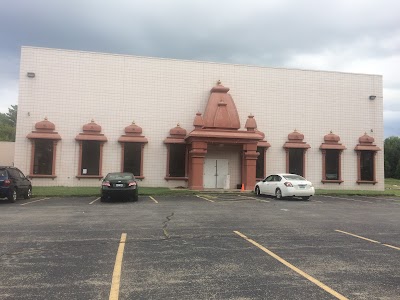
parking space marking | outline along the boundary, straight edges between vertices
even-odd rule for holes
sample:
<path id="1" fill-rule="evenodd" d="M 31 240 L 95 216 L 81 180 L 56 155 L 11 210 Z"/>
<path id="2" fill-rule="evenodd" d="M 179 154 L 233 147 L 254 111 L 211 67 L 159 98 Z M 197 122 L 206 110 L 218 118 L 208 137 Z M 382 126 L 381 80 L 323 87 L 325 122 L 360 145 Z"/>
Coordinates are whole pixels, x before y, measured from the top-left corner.
<path id="1" fill-rule="evenodd" d="M 100 199 L 102 197 L 99 197 L 97 198 L 88 204 L 92 204 Z"/>
<path id="2" fill-rule="evenodd" d="M 204 197 L 197 195 L 195 196 L 201 199 L 203 199 L 210 202 L 216 202 L 212 200 L 205 197 Z"/>
<path id="3" fill-rule="evenodd" d="M 154 202 L 158 204 L 159 203 L 156 199 L 151 196 L 149 196 L 150 199 L 154 201 Z"/>
<path id="4" fill-rule="evenodd" d="M 109 300 L 118 300 L 119 296 L 119 292 L 121 276 L 122 262 L 126 240 L 127 233 L 122 233 L 117 253 L 112 279 L 112 281 L 110 293 Z"/>
<path id="5" fill-rule="evenodd" d="M 20 203 L 21 206 L 37 202 L 47 200 L 51 198 L 43 198 L 41 199 L 40 199 L 28 202 L 21 204 Z"/>
<path id="6" fill-rule="evenodd" d="M 375 243 L 381 244 L 380 243 L 380 242 L 370 239 L 357 235 L 347 232 L 339 230 L 336 230 L 334 231 L 339 232 L 349 235 L 365 240 Z"/>
<path id="7" fill-rule="evenodd" d="M 238 194 L 239 197 L 252 199 L 257 200 L 259 200 L 259 198 L 249 196 L 239 195 Z"/>
<path id="8" fill-rule="evenodd" d="M 251 199 L 262 202 L 270 202 L 269 200 L 265 200 L 258 198 L 249 196 L 245 196 L 239 195 L 239 197 L 250 199 Z"/>
<path id="9" fill-rule="evenodd" d="M 334 196 L 322 195 L 320 195 L 324 197 L 333 198 L 345 200 L 359 202 L 370 203 L 374 203 L 374 202 L 359 200 L 348 198 Z"/>
<path id="10" fill-rule="evenodd" d="M 207 194 L 203 194 L 204 196 L 209 198 L 214 199 L 218 198 L 218 196 L 209 195 Z"/>
<path id="11" fill-rule="evenodd" d="M 387 244 L 384 244 L 378 241 L 377 241 L 364 237 L 358 235 L 343 231 L 339 230 L 334 230 L 337 232 L 338 232 L 355 237 L 361 239 L 374 243 L 380 244 L 384 246 L 385 246 L 398 250 L 400 250 L 400 248 Z"/>
<path id="12" fill-rule="evenodd" d="M 382 244 L 382 245 L 398 250 L 400 250 L 400 248 L 398 247 L 393 246 L 388 244 Z"/>
<path id="13" fill-rule="evenodd" d="M 316 279 L 304 272 L 288 262 L 283 259 L 274 253 L 243 234 L 238 231 L 234 231 L 234 233 L 235 233 L 258 248 L 277 260 L 283 264 L 299 274 L 318 286 L 338 299 L 344 300 L 348 300 L 349 299 L 345 297 L 339 293 L 335 291 Z"/>

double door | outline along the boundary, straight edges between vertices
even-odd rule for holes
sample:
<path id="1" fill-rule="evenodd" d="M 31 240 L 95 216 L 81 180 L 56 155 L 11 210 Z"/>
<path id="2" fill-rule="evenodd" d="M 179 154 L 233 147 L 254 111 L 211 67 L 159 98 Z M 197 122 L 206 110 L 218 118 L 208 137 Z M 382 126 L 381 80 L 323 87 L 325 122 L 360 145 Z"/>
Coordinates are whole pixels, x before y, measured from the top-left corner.
<path id="1" fill-rule="evenodd" d="M 204 163 L 203 184 L 204 188 L 224 188 L 228 185 L 229 186 L 229 159 L 205 159 Z"/>

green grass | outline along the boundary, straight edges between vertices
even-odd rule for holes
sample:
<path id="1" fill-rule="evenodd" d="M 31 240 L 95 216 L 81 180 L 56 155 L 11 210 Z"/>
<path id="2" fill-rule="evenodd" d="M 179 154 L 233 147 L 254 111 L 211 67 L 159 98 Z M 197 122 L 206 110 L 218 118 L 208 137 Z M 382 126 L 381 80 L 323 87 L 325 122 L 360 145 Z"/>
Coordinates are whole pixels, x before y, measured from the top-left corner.
<path id="1" fill-rule="evenodd" d="M 100 187 L 65 187 L 61 186 L 45 187 L 33 187 L 33 197 L 81 197 L 88 196 L 98 197 L 100 194 Z M 385 180 L 385 191 L 355 190 L 334 190 L 316 189 L 316 195 L 354 195 L 377 196 L 396 196 L 400 197 L 400 180 L 389 178 Z M 139 195 L 150 195 L 154 196 L 161 195 L 192 195 L 199 192 L 186 189 L 177 189 L 146 187 L 139 187 Z"/>
<path id="2" fill-rule="evenodd" d="M 386 178 L 385 181 L 385 190 L 388 189 L 400 190 L 400 179 L 388 178 Z"/>
<path id="3" fill-rule="evenodd" d="M 400 198 L 400 190 L 397 191 L 393 190 L 378 191 L 364 190 L 334 190 L 316 189 L 316 194 L 319 195 L 350 195 L 371 196 L 399 196 Z"/>
<path id="4" fill-rule="evenodd" d="M 400 179 L 386 178 L 385 181 L 385 190 L 383 191 L 360 190 L 330 190 L 318 189 L 316 190 L 316 194 L 321 195 L 354 195 L 377 196 L 396 196 L 400 197 Z"/>

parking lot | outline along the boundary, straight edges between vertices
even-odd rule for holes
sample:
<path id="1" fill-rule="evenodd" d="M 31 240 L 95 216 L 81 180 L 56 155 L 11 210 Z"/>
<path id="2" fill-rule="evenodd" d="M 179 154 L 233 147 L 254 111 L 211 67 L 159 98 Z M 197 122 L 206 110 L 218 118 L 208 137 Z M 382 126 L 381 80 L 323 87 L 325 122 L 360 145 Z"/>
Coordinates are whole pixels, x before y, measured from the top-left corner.
<path id="1" fill-rule="evenodd" d="M 319 299 L 400 299 L 400 199 L 356 196 L 315 196 L 310 201 L 292 200 L 278 200 L 268 197 L 257 197 L 249 193 L 233 194 L 202 193 L 190 196 L 139 196 L 139 202 L 102 202 L 97 198 L 36 198 L 10 203 L 0 200 L 0 299 Z"/>

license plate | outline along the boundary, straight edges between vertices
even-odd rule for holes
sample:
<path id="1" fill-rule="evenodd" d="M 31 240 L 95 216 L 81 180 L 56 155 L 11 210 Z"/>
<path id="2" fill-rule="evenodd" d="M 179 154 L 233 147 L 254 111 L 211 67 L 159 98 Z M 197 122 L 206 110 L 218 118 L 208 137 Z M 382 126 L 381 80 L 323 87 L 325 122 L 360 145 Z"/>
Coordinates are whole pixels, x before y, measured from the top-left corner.
<path id="1" fill-rule="evenodd" d="M 307 186 L 304 185 L 299 185 L 299 188 L 303 189 Z"/>
<path id="2" fill-rule="evenodd" d="M 116 187 L 124 187 L 124 184 L 120 183 L 115 184 Z"/>

